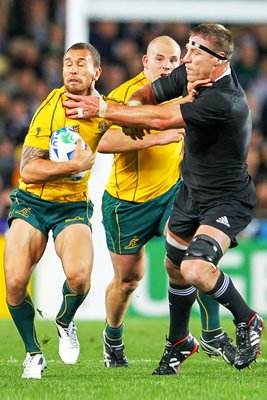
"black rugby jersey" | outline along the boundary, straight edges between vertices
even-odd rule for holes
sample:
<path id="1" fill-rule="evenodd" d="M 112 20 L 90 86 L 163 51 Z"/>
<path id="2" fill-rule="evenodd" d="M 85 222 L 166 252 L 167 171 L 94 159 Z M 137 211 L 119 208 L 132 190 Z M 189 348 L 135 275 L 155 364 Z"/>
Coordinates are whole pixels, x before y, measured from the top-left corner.
<path id="1" fill-rule="evenodd" d="M 252 125 L 250 113 L 244 91 L 238 81 L 234 72 L 231 70 L 231 75 L 227 75 L 212 84 L 214 86 L 198 88 L 199 94 L 193 103 L 181 104 L 181 110 L 186 126 L 185 148 L 184 157 L 181 168 L 183 180 L 195 200 L 202 202 L 223 197 L 236 198 L 255 206 L 255 189 L 247 170 L 246 160 L 251 136 Z M 158 103 L 187 94 L 187 83 L 185 66 L 181 65 L 172 72 L 170 76 L 161 78 L 152 83 L 153 92 Z"/>

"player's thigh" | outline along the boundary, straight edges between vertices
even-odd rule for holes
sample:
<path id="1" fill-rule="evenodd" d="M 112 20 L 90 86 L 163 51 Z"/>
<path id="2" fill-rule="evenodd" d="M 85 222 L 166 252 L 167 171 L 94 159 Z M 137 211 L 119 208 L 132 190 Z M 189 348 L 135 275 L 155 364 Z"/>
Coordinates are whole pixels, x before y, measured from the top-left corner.
<path id="1" fill-rule="evenodd" d="M 145 249 L 144 247 L 137 252 L 130 254 L 117 254 L 110 251 L 110 256 L 113 264 L 115 280 L 122 281 L 140 280 L 143 278 L 145 270 Z"/>
<path id="2" fill-rule="evenodd" d="M 84 224 L 70 224 L 58 234 L 55 240 L 55 249 L 62 263 L 62 266 L 67 277 L 71 278 L 78 274 L 82 275 L 86 278 L 89 278 L 92 269 L 93 261 L 93 245 L 91 231 L 88 225 Z"/>
<path id="3" fill-rule="evenodd" d="M 15 280 L 18 276 L 27 283 L 35 266 L 42 256 L 44 252 L 47 242 L 47 238 L 41 231 L 22 219 L 17 218 L 13 220 L 10 228 L 6 236 L 5 250 L 4 255 L 4 260 L 6 280 L 12 279 Z"/>

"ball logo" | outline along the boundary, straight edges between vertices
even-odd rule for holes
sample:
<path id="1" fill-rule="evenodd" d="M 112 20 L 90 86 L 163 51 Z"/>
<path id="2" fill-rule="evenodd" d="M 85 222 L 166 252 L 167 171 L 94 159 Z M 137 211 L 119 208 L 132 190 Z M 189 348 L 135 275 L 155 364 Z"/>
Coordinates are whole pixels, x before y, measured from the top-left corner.
<path id="1" fill-rule="evenodd" d="M 81 139 L 82 141 L 82 148 L 85 149 L 85 143 L 79 134 L 70 126 L 56 130 L 53 134 L 50 139 L 50 147 L 49 149 L 50 159 L 57 162 L 64 161 L 68 161 L 72 159 L 78 140 Z M 70 179 L 75 181 L 79 180 L 84 177 L 86 173 L 84 170 L 83 172 L 71 176 Z"/>

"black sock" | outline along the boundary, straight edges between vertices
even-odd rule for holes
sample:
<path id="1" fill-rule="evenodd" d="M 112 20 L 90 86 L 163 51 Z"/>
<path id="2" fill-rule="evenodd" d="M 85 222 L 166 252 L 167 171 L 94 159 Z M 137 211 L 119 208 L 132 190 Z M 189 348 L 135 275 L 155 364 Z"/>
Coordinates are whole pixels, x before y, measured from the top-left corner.
<path id="1" fill-rule="evenodd" d="M 221 271 L 218 279 L 213 290 L 207 293 L 210 295 L 225 307 L 231 311 L 237 323 L 238 322 L 248 322 L 251 317 L 253 316 L 254 312 L 247 304 L 234 286 L 232 281 L 229 276 Z"/>
<path id="2" fill-rule="evenodd" d="M 170 323 L 169 338 L 170 342 L 174 343 L 186 337 L 189 333 L 189 322 L 191 311 L 192 306 L 196 298 L 197 291 L 195 287 L 187 285 L 186 286 L 176 285 L 170 283 L 168 293 L 169 299 L 170 319 Z"/>

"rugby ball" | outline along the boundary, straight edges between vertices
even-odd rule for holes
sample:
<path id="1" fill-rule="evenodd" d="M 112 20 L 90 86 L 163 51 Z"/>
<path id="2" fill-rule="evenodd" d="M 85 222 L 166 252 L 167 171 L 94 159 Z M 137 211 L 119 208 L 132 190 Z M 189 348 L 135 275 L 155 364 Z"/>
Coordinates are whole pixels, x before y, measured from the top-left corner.
<path id="1" fill-rule="evenodd" d="M 52 134 L 50 139 L 49 150 L 50 160 L 58 162 L 67 161 L 71 160 L 73 156 L 77 143 L 78 139 L 82 139 L 82 147 L 84 150 L 86 146 L 85 143 L 81 137 L 71 126 L 68 126 L 57 130 Z M 77 181 L 81 179 L 86 175 L 86 170 L 77 174 L 73 174 L 68 178 L 73 181 Z"/>

